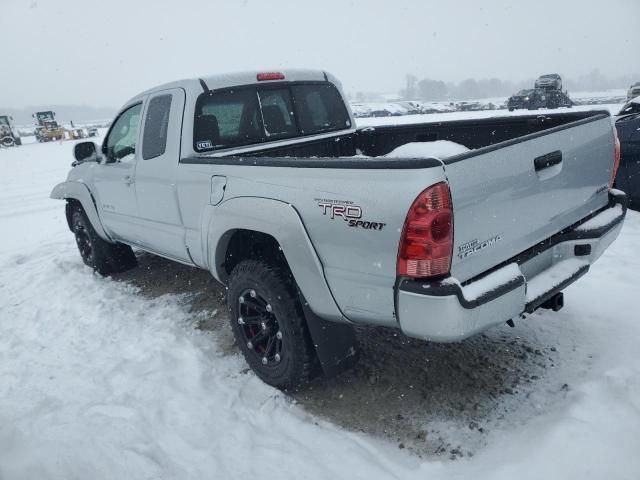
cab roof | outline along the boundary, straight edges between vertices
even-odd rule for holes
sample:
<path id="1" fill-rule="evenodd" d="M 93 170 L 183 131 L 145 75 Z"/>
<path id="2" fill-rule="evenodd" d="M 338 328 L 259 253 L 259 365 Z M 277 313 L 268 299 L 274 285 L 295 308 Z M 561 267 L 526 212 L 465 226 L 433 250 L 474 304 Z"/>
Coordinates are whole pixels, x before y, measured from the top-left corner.
<path id="1" fill-rule="evenodd" d="M 185 79 L 163 84 L 143 92 L 130 99 L 127 104 L 147 95 L 155 92 L 172 88 L 190 88 L 214 90 L 218 89 L 244 85 L 277 83 L 282 81 L 286 82 L 297 81 L 329 81 L 340 87 L 339 81 L 332 75 L 321 70 L 303 69 L 264 69 L 258 70 L 210 75 L 197 78 Z M 277 73 L 283 74 L 284 79 L 258 81 L 258 75 L 266 73 Z"/>

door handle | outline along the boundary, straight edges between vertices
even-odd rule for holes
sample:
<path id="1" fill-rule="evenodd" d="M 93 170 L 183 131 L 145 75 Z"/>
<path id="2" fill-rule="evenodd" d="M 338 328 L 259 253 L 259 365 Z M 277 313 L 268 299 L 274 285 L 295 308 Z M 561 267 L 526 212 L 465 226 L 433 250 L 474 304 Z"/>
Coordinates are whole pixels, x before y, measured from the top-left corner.
<path id="1" fill-rule="evenodd" d="M 540 171 L 540 170 L 562 163 L 562 152 L 558 150 L 541 156 L 534 159 L 534 166 L 536 171 Z"/>
<path id="2" fill-rule="evenodd" d="M 126 175 L 123 180 L 126 185 L 130 185 L 134 183 L 134 179 L 131 176 L 127 175 Z"/>

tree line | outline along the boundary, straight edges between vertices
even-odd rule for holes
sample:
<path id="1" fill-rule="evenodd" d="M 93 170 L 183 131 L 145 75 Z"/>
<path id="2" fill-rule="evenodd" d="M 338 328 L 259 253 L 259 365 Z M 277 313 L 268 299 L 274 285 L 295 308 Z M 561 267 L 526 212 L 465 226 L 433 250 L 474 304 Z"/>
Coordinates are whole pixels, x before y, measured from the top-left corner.
<path id="1" fill-rule="evenodd" d="M 405 79 L 405 86 L 398 92 L 398 96 L 404 100 L 440 101 L 474 99 L 498 97 L 507 97 L 522 89 L 528 89 L 534 86 L 535 78 L 530 78 L 518 81 L 503 80 L 498 78 L 476 79 L 470 78 L 457 82 L 446 82 L 442 80 L 427 78 L 420 79 L 412 74 L 406 74 Z M 563 78 L 563 88 L 569 91 L 601 91 L 615 89 L 627 89 L 632 82 L 640 81 L 640 74 L 634 75 L 610 76 L 604 74 L 597 68 L 588 73 L 577 77 L 566 77 L 559 71 Z M 375 101 L 379 95 L 372 93 L 357 92 L 352 98 L 356 101 Z"/>

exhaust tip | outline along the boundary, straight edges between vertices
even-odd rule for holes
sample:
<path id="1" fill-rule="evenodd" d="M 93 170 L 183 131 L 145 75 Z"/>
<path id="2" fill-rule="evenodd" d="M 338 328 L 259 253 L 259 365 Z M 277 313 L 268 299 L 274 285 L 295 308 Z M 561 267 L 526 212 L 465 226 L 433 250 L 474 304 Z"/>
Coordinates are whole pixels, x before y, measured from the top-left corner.
<path id="1" fill-rule="evenodd" d="M 556 312 L 562 309 L 564 305 L 564 299 L 563 292 L 558 292 L 539 306 L 542 308 L 552 310 Z"/>

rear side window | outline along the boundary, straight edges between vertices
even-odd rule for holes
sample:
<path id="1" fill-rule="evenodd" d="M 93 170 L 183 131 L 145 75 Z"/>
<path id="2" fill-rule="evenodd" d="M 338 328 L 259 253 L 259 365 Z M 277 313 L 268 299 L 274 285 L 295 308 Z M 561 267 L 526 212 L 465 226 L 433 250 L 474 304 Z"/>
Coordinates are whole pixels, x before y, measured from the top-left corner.
<path id="1" fill-rule="evenodd" d="M 332 84 L 326 83 L 324 84 L 307 84 L 293 85 L 292 90 L 297 110 L 296 111 L 300 129 L 302 134 L 309 134 L 348 128 L 352 125 L 343 101 L 337 89 Z"/>
<path id="2" fill-rule="evenodd" d="M 258 117 L 259 113 L 258 98 L 254 89 L 244 89 L 219 93 L 210 93 L 200 98 L 196 107 L 196 115 L 194 131 L 194 144 L 196 151 L 202 151 L 246 145 L 259 142 L 263 139 L 262 129 Z"/>
<path id="3" fill-rule="evenodd" d="M 147 111 L 145 121 L 143 138 L 142 159 L 147 160 L 160 156 L 164 154 L 166 149 L 167 135 L 172 98 L 171 94 L 154 97 L 150 102 Z"/>

